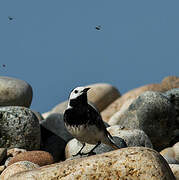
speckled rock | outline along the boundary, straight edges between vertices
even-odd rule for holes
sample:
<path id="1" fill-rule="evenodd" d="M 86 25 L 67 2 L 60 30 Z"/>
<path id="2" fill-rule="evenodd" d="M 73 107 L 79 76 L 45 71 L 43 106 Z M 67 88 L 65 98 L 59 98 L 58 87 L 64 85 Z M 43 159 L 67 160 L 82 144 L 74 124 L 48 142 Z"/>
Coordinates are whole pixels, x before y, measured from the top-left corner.
<path id="1" fill-rule="evenodd" d="M 109 84 L 105 83 L 97 83 L 95 84 L 88 85 L 85 87 L 89 87 L 91 88 L 88 92 L 88 101 L 96 107 L 100 112 L 104 109 L 111 103 L 116 99 L 120 97 L 120 92 L 113 86 Z M 45 118 L 51 114 L 54 113 L 63 113 L 67 106 L 68 101 L 65 101 L 55 106 L 51 111 L 43 113 L 42 116 Z M 72 88 L 73 90 L 73 87 Z"/>
<path id="2" fill-rule="evenodd" d="M 43 151 L 26 151 L 28 152 L 24 152 L 17 155 L 12 158 L 11 159 L 8 164 L 8 166 L 9 166 L 14 163 L 21 161 L 29 161 L 39 165 L 39 166 L 43 166 L 51 164 L 54 162 L 53 159 L 52 155 L 50 153 Z"/>
<path id="3" fill-rule="evenodd" d="M 38 165 L 31 162 L 25 161 L 21 161 L 16 163 L 15 163 L 5 169 L 0 176 L 0 179 L 2 180 L 6 180 L 11 176 L 17 173 L 29 170 L 35 169 L 39 167 Z"/>
<path id="4" fill-rule="evenodd" d="M 10 77 L 0 76 L 0 106 L 21 106 L 30 107 L 32 99 L 33 94 L 32 87 L 26 82 L 22 80 L 17 79 Z"/>
<path id="5" fill-rule="evenodd" d="M 60 137 L 67 142 L 73 138 L 73 136 L 67 131 L 65 126 L 64 123 L 63 118 L 63 114 L 57 113 L 53 113 L 51 114 L 44 120 L 43 120 L 40 122 L 41 126 L 42 126 L 49 130 Z"/>
<path id="6" fill-rule="evenodd" d="M 81 157 L 80 155 L 76 156 L 72 156 L 78 153 L 82 146 L 82 145 L 78 140 L 74 138 L 75 139 L 70 140 L 67 144 L 66 148 L 65 149 L 65 158 L 67 159 L 71 158 L 70 159 L 80 158 Z M 109 146 L 104 144 L 100 144 L 93 152 L 96 154 L 100 154 L 111 151 L 115 150 L 113 148 Z M 114 137 L 113 135 L 113 137 L 115 144 L 117 144 L 119 148 L 123 148 L 127 147 L 126 143 L 125 142 L 122 138 L 118 137 Z M 91 151 L 90 150 L 96 145 L 87 144 L 87 142 L 83 150 L 82 151 L 83 153 L 87 153 Z M 82 157 L 86 157 L 88 155 L 82 155 Z"/>
<path id="7" fill-rule="evenodd" d="M 166 94 L 166 96 L 174 106 L 176 110 L 177 122 L 179 126 L 179 88 L 174 88 L 176 89 L 172 89 L 164 93 L 165 96 Z"/>
<path id="8" fill-rule="evenodd" d="M 121 129 L 121 126 L 117 125 L 113 126 L 107 128 L 111 135 L 113 136 L 117 136 L 123 138 L 126 143 L 128 147 L 137 146 L 141 146 L 151 148 L 153 148 L 153 146 L 149 138 L 144 131 L 137 129 Z"/>
<path id="9" fill-rule="evenodd" d="M 15 147 L 29 150 L 38 149 L 39 149 L 40 145 L 40 127 L 38 119 L 36 117 L 30 109 L 24 107 L 14 106 L 9 106 L 5 107 L 1 107 L 0 110 L 0 135 L 1 133 L 0 142 L 0 147 L 8 148 L 12 148 Z"/>
<path id="10" fill-rule="evenodd" d="M 170 141 L 173 139 L 173 132 L 176 127 L 176 112 L 173 106 L 169 100 L 169 99 L 162 95 L 162 93 L 150 91 L 147 91 L 141 95 L 135 100 L 133 102 L 125 112 L 119 117 L 118 118 L 117 124 L 126 127 L 124 128 L 135 129 L 141 129 L 147 134 L 151 141 L 155 149 L 159 151 L 169 146 Z M 111 125 L 110 120 L 109 123 Z"/>
<path id="11" fill-rule="evenodd" d="M 179 78 L 175 76 L 171 76 L 164 78 L 161 83 L 157 84 L 151 84 L 140 87 L 132 90 L 126 93 L 117 99 L 112 103 L 104 110 L 103 110 L 101 114 L 104 121 L 108 122 L 110 118 L 113 115 L 120 110 L 124 103 L 129 99 L 134 99 L 146 91 L 153 91 L 164 92 L 174 88 L 179 88 Z"/>
<path id="12" fill-rule="evenodd" d="M 1 162 L 7 155 L 7 149 L 5 148 L 0 148 L 0 164 Z"/>
<path id="13" fill-rule="evenodd" d="M 129 147 L 106 153 L 94 156 L 90 156 L 90 157 L 71 160 L 68 160 L 64 162 L 43 167 L 36 170 L 29 171 L 27 172 L 23 172 L 16 174 L 7 180 L 23 180 L 27 177 L 32 180 L 47 180 L 58 179 L 62 180 L 77 179 L 102 179 L 117 179 L 140 180 L 176 180 L 169 166 L 159 153 L 151 149 L 142 147 Z"/>
<path id="14" fill-rule="evenodd" d="M 170 167 L 176 179 L 177 180 L 179 180 L 179 164 L 169 164 Z"/>

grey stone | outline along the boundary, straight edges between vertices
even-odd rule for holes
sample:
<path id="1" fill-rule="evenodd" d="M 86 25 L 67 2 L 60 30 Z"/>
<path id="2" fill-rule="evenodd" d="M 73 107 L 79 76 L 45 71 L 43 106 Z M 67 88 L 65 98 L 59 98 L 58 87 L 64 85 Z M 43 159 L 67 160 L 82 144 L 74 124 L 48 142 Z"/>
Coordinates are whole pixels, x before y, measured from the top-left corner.
<path id="1" fill-rule="evenodd" d="M 109 131 L 111 135 L 120 137 L 120 138 L 124 139 L 124 140 L 126 143 L 128 147 L 140 146 L 141 148 L 141 146 L 151 148 L 153 148 L 153 146 L 149 138 L 144 131 L 137 129 L 120 129 L 122 128 L 118 125 L 114 125 L 116 126 L 112 126 L 108 128 L 108 132 Z"/>
<path id="2" fill-rule="evenodd" d="M 51 114 L 44 120 L 43 120 L 40 122 L 41 126 L 42 126 L 49 130 L 60 137 L 67 142 L 73 138 L 73 136 L 67 131 L 65 126 L 64 123 L 63 118 L 63 114 L 57 113 L 53 113 Z"/>
<path id="3" fill-rule="evenodd" d="M 0 106 L 19 106 L 30 107 L 32 99 L 33 94 L 32 87 L 26 82 L 22 80 L 17 79 L 10 77 L 0 76 Z"/>
<path id="4" fill-rule="evenodd" d="M 164 94 L 170 101 L 174 106 L 176 111 L 177 120 L 178 126 L 179 124 L 179 88 L 174 88 L 176 89 L 172 89 L 164 93 Z"/>
<path id="5" fill-rule="evenodd" d="M 5 107 L 1 107 L 0 110 L 0 147 L 9 148 L 18 147 L 16 148 L 21 148 L 29 150 L 35 150 L 40 148 L 40 127 L 38 119 L 30 109 L 24 107 L 14 106 L 9 106 Z"/>
<path id="6" fill-rule="evenodd" d="M 176 112 L 174 107 L 167 97 L 166 99 L 166 97 L 161 93 L 152 91 L 149 91 L 145 92 L 132 102 L 132 103 L 126 111 L 120 116 L 118 118 L 117 124 L 126 127 L 124 128 L 135 129 L 141 129 L 147 134 L 151 141 L 155 149 L 159 151 L 163 149 L 168 146 L 169 146 L 170 142 L 173 138 L 173 133 L 176 128 Z"/>

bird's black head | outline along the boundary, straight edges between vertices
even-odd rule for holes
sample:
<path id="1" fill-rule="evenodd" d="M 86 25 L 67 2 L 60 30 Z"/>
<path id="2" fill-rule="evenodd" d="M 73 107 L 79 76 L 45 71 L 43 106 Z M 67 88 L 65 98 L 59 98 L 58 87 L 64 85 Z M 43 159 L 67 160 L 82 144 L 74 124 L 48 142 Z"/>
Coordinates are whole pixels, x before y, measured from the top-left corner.
<path id="1" fill-rule="evenodd" d="M 69 99 L 69 105 L 72 107 L 76 107 L 86 105 L 88 103 L 87 98 L 87 91 L 91 88 L 87 87 L 78 87 L 74 89 L 73 89 L 70 94 Z"/>

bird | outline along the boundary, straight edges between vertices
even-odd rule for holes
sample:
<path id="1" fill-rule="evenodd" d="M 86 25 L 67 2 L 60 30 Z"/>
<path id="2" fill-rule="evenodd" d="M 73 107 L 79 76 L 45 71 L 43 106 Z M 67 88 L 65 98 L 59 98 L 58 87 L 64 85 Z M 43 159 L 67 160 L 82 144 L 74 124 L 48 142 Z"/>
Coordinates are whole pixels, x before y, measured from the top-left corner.
<path id="1" fill-rule="evenodd" d="M 69 96 L 68 104 L 66 109 L 64 112 L 64 123 L 66 128 L 69 133 L 79 141 L 83 144 L 82 145 L 81 149 L 73 156 L 81 155 L 79 156 L 86 155 L 93 155 L 97 153 L 93 152 L 101 143 L 108 145 L 115 149 L 121 148 L 117 146 L 114 141 L 112 136 L 107 130 L 100 114 L 97 109 L 88 103 L 87 94 L 88 90 L 92 89 L 89 87 L 75 87 L 71 92 Z M 84 148 L 86 143 L 95 145 L 90 151 L 86 153 L 82 153 L 82 149 Z"/>
<path id="2" fill-rule="evenodd" d="M 94 28 L 97 30 L 101 30 L 101 26 L 99 25 Z"/>
<path id="3" fill-rule="evenodd" d="M 8 18 L 10 21 L 13 20 L 13 17 L 9 16 L 8 17 Z"/>

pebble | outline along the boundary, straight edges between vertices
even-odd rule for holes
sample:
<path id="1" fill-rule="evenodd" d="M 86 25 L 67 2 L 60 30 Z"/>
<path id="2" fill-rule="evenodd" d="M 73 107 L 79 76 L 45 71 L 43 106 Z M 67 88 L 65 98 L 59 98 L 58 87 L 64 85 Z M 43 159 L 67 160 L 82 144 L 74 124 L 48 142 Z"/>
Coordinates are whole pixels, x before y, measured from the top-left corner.
<path id="1" fill-rule="evenodd" d="M 113 136 L 117 136 L 123 139 L 126 143 L 128 147 L 141 146 L 151 148 L 153 148 L 153 146 L 150 139 L 149 138 L 144 131 L 137 129 L 121 129 L 121 126 L 117 125 L 113 126 L 109 126 L 111 127 L 107 128 L 111 135 Z"/>
<path id="2" fill-rule="evenodd" d="M 35 169 L 39 167 L 38 165 L 28 161 L 19 161 L 21 162 L 17 162 L 13 164 L 12 165 L 7 167 L 2 173 L 0 176 L 0 179 L 3 180 L 7 180 L 12 176 L 17 173 L 30 170 Z M 26 178 L 23 180 L 27 179 L 29 178 Z"/>
<path id="3" fill-rule="evenodd" d="M 30 109 L 24 107 L 16 106 L 8 106 L 4 107 L 0 107 L 0 135 L 1 133 L 0 140 L 0 147 L 7 148 L 13 148 L 15 147 L 29 150 L 38 149 L 40 148 L 40 127 L 38 119 L 36 117 Z"/>
<path id="4" fill-rule="evenodd" d="M 129 107 L 122 115 L 118 117 L 118 120 L 115 116 L 116 121 L 115 124 L 131 129 L 138 129 L 142 130 L 147 134 L 151 141 L 153 145 L 154 149 L 158 150 L 159 151 L 169 146 L 170 142 L 173 138 L 174 133 L 173 133 L 175 128 L 178 128 L 174 125 L 176 125 L 176 112 L 168 98 L 165 97 L 162 93 L 151 91 L 147 91 L 142 94 L 136 98 Z M 109 122 L 110 126 L 113 121 L 112 125 L 114 124 L 114 120 L 112 118 L 114 117 L 111 117 L 111 118 Z"/>
<path id="5" fill-rule="evenodd" d="M 53 164 L 53 158 L 51 154 L 47 152 L 43 151 L 26 151 L 28 152 L 23 152 L 17 155 L 10 159 L 9 164 L 8 162 L 8 166 L 9 166 L 14 163 L 21 161 L 29 161 L 33 163 L 40 165 L 38 166 L 43 166 L 51 164 Z"/>
<path id="6" fill-rule="evenodd" d="M 10 77 L 2 76 L 0 76 L 0 82 L 1 86 L 0 87 L 0 106 L 19 106 L 30 107 L 32 99 L 33 94 L 32 87 L 26 82 L 22 80 Z"/>
<path id="7" fill-rule="evenodd" d="M 105 153 L 85 158 L 80 158 L 72 160 L 67 160 L 63 162 L 43 167 L 35 170 L 23 172 L 11 176 L 8 180 L 20 180 L 28 178 L 32 180 L 41 179 L 45 180 L 60 179 L 66 180 L 73 179 L 122 179 L 145 180 L 163 180 L 165 176 L 165 180 L 176 180 L 169 166 L 159 153 L 151 149 L 142 147 L 129 147 L 127 148 L 123 148 L 118 150 Z"/>
<path id="8" fill-rule="evenodd" d="M 113 102 L 102 111 L 101 114 L 104 121 L 108 122 L 111 117 L 117 112 L 120 111 L 120 110 L 124 103 L 129 99 L 134 99 L 138 97 L 140 95 L 146 91 L 153 91 L 164 92 L 174 88 L 179 88 L 179 77 L 173 76 L 169 76 L 165 78 L 164 78 L 161 83 L 157 84 L 151 84 L 145 85 L 129 91 L 124 94 Z"/>

